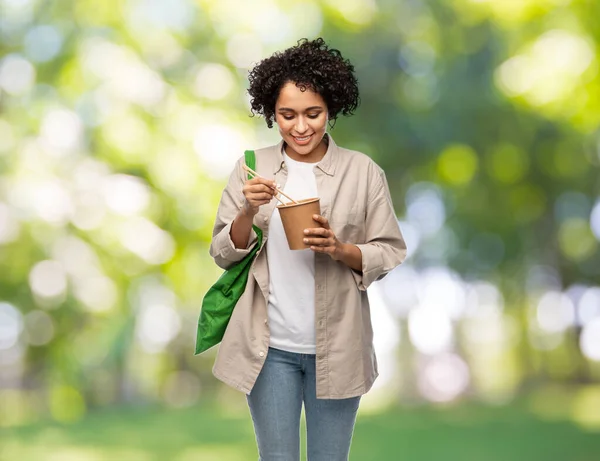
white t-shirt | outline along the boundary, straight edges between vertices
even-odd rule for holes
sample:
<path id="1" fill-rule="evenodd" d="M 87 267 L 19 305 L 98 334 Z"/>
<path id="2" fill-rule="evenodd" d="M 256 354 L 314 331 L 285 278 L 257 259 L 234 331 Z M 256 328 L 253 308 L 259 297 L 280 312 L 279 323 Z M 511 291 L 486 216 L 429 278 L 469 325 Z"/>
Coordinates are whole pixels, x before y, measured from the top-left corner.
<path id="1" fill-rule="evenodd" d="M 270 282 L 268 304 L 268 314 L 271 337 L 270 346 L 275 348 L 297 353 L 316 354 L 315 337 L 315 305 L 314 254 L 312 250 L 290 250 L 288 245 L 278 209 L 276 207 L 271 218 L 267 243 L 267 254 Z M 317 197 L 316 179 L 313 170 L 316 163 L 295 162 L 284 153 L 288 174 L 283 192 L 296 200 Z"/>

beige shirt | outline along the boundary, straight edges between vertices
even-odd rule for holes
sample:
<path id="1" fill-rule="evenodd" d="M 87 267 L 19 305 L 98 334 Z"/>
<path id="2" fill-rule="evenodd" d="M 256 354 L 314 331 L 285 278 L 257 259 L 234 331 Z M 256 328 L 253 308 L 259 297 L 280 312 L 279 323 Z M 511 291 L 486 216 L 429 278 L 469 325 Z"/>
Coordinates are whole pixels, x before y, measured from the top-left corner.
<path id="1" fill-rule="evenodd" d="M 323 216 L 328 219 L 332 230 L 341 242 L 356 244 L 362 253 L 362 272 L 358 272 L 325 254 L 315 253 L 316 398 L 339 399 L 357 396 L 367 393 L 378 375 L 368 299 L 366 289 L 372 282 L 381 278 L 404 260 L 407 249 L 395 215 L 384 171 L 365 154 L 338 147 L 328 134 L 330 141 L 325 157 L 314 168 Z M 270 217 L 278 202 L 274 199 L 268 204 L 260 207 L 253 223 L 263 230 L 263 244 L 252 265 L 245 291 L 234 310 L 218 352 L 213 371 L 216 378 L 249 395 L 265 361 L 269 346 L 269 330 L 267 308 L 269 289 L 269 271 L 266 254 Z M 230 237 L 231 224 L 244 203 L 242 188 L 246 179 L 241 156 L 222 195 L 213 232 L 210 253 L 220 267 L 226 269 L 243 258 L 256 243 L 256 234 L 252 231 L 247 249 L 236 249 Z M 281 151 L 283 140 L 278 145 L 256 150 L 256 171 L 263 177 L 273 179 L 283 188 L 287 174 Z"/>

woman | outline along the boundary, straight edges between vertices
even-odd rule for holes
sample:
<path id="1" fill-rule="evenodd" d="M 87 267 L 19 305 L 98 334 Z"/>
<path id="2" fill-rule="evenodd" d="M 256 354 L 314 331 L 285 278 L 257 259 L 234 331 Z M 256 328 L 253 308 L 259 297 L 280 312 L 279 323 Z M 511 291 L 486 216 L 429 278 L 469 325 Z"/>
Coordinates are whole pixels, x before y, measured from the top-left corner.
<path id="1" fill-rule="evenodd" d="M 252 112 L 263 115 L 269 128 L 276 122 L 282 139 L 279 144 L 256 151 L 256 169 L 260 176 L 249 181 L 243 169 L 244 157 L 240 158 L 223 193 L 218 212 L 210 251 L 219 267 L 227 268 L 244 257 L 257 242 L 253 224 L 261 228 L 264 242 L 255 259 L 244 294 L 236 306 L 219 350 L 213 371 L 218 379 L 246 393 L 261 461 L 299 460 L 299 435 L 301 408 L 304 403 L 307 426 L 307 454 L 310 461 L 347 460 L 360 396 L 370 389 L 378 373 L 373 347 L 367 287 L 402 262 L 406 254 L 406 247 L 397 222 L 384 173 L 368 156 L 337 146 L 327 131 L 328 122 L 333 124 L 340 114 L 351 115 L 360 101 L 353 65 L 319 38 L 313 41 L 301 40 L 297 45 L 261 61 L 249 74 Z M 289 250 L 274 196 L 276 185 L 294 199 L 320 197 L 321 215 L 314 215 L 315 227 L 305 230 L 306 250 Z"/>

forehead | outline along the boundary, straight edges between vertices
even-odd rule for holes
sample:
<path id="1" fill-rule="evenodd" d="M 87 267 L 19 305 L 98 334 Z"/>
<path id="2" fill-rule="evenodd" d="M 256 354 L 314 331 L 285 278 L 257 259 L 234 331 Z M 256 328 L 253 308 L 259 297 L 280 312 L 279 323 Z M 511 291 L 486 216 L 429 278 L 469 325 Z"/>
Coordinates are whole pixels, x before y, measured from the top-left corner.
<path id="1" fill-rule="evenodd" d="M 282 87 L 276 103 L 276 107 L 283 107 L 290 108 L 297 111 L 300 111 L 306 108 L 317 106 L 325 107 L 325 103 L 323 99 L 320 95 L 309 88 L 304 88 L 304 92 L 292 82 L 288 82 Z"/>

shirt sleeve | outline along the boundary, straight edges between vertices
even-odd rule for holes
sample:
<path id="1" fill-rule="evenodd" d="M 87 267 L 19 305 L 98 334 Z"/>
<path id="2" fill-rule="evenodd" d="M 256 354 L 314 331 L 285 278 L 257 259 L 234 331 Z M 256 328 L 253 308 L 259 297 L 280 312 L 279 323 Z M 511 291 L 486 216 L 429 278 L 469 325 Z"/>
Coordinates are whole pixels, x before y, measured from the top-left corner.
<path id="1" fill-rule="evenodd" d="M 369 187 L 369 191 L 367 203 L 365 243 L 356 245 L 362 253 L 362 272 L 352 270 L 355 281 L 359 290 L 365 291 L 371 283 L 382 278 L 394 268 L 403 262 L 406 257 L 407 249 L 405 241 L 403 237 L 395 214 L 387 181 L 383 170 L 377 167 L 378 172 L 374 176 L 372 183 Z"/>
<path id="2" fill-rule="evenodd" d="M 242 191 L 245 175 L 241 165 L 246 161 L 242 156 L 237 162 L 235 167 L 222 194 L 218 209 L 209 252 L 219 267 L 227 269 L 247 255 L 257 241 L 257 236 L 254 230 L 251 230 L 247 247 L 243 249 L 236 248 L 230 236 L 231 227 L 233 222 L 244 202 L 244 197 Z"/>

